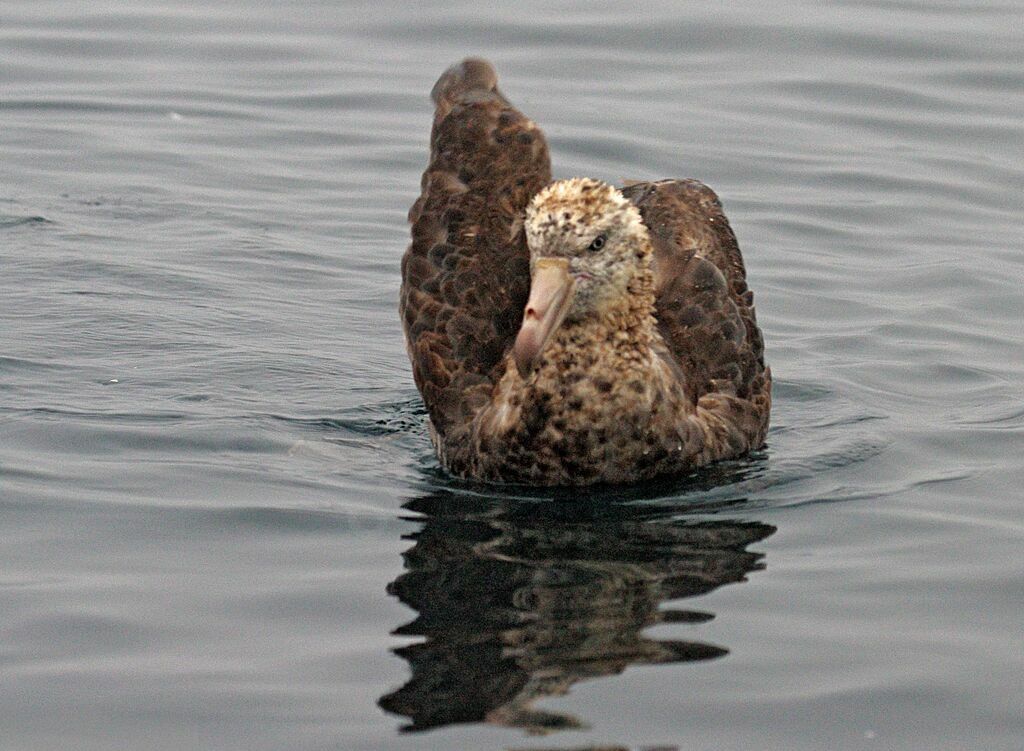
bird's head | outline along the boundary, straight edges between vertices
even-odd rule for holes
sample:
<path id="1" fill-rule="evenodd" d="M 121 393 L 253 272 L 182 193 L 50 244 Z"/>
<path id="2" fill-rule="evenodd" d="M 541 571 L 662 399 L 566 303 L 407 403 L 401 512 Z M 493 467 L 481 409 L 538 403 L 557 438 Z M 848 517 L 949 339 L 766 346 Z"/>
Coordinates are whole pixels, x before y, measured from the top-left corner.
<path id="1" fill-rule="evenodd" d="M 651 251 L 650 238 L 637 208 L 615 188 L 602 182 L 585 178 L 573 178 L 552 183 L 534 197 L 526 210 L 525 231 L 530 252 L 531 288 L 521 327 L 513 349 L 514 358 L 521 373 L 526 374 L 559 326 L 608 316 L 618 311 L 631 308 L 631 299 L 637 292 L 636 280 L 650 277 Z"/>

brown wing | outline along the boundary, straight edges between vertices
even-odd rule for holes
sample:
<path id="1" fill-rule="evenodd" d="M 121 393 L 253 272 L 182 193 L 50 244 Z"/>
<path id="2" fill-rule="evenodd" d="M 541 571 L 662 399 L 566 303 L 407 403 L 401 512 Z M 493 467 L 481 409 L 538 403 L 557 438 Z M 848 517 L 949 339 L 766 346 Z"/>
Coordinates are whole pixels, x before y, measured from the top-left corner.
<path id="1" fill-rule="evenodd" d="M 706 395 L 715 394 L 727 401 L 740 400 L 749 404 L 732 407 L 744 413 L 743 421 L 763 422 L 766 427 L 770 398 L 770 372 L 765 368 L 762 335 L 757 325 L 752 293 L 747 287 L 745 269 L 737 241 L 713 190 L 694 180 L 668 180 L 651 183 L 634 183 L 622 190 L 639 208 L 653 240 L 657 291 L 656 312 L 661 334 L 684 373 L 695 403 Z"/>
<path id="2" fill-rule="evenodd" d="M 551 180 L 548 149 L 542 133 L 498 92 L 495 72 L 487 61 L 469 59 L 442 74 L 431 94 L 436 107 L 431 139 L 431 158 L 422 180 L 422 193 L 409 212 L 413 240 L 403 258 L 400 308 L 415 379 L 435 428 L 442 435 L 463 424 L 490 393 L 503 357 L 514 339 L 529 291 L 528 253 L 521 219 L 529 199 Z"/>

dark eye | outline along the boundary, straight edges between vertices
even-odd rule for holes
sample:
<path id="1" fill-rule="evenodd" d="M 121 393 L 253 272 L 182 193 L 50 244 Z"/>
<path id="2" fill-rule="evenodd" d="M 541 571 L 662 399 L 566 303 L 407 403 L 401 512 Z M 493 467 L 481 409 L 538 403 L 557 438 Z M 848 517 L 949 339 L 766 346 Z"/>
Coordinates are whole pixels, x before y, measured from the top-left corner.
<path id="1" fill-rule="evenodd" d="M 600 251 L 605 245 L 607 240 L 606 235 L 602 234 L 596 237 L 591 243 L 588 247 L 588 251 Z"/>

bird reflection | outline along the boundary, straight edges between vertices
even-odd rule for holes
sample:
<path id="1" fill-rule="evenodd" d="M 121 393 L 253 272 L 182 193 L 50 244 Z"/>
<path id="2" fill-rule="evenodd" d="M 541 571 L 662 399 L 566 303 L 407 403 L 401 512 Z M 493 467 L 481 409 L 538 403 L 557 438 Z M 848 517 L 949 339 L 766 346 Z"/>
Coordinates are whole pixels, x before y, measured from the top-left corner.
<path id="1" fill-rule="evenodd" d="M 641 631 L 659 623 L 696 623 L 714 618 L 709 612 L 660 608 L 663 602 L 707 593 L 722 585 L 744 580 L 747 573 L 762 568 L 761 554 L 747 551 L 746 546 L 770 536 L 776 528 L 762 523 L 731 520 L 700 521 L 630 505 L 571 501 L 547 503 L 439 493 L 408 502 L 405 508 L 423 515 L 421 529 L 408 537 L 415 542 L 404 555 L 406 571 L 390 584 L 387 591 L 418 612 L 417 618 L 393 632 L 425 640 L 394 650 L 411 666 L 412 676 L 404 686 L 380 699 L 380 707 L 410 719 L 404 730 L 423 730 L 454 723 L 486 722 L 538 732 L 583 726 L 577 718 L 532 707 L 542 697 L 563 695 L 578 681 L 620 673 L 630 665 L 708 660 L 728 653 L 723 647 L 701 642 L 648 638 Z"/>

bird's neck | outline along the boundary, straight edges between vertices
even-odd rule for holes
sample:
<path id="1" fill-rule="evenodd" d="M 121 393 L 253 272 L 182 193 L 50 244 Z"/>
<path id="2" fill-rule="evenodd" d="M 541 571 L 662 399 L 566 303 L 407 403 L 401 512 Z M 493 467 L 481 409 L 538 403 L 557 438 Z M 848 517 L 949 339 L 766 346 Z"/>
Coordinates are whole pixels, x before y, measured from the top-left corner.
<path id="1" fill-rule="evenodd" d="M 636 288 L 622 298 L 620 305 L 603 309 L 600 314 L 581 320 L 563 322 L 541 355 L 533 385 L 537 391 L 562 394 L 589 389 L 585 384 L 593 380 L 644 378 L 656 359 L 654 352 L 660 340 L 655 318 L 652 285 L 649 280 L 637 280 Z"/>
<path id="2" fill-rule="evenodd" d="M 648 351 L 659 337 L 656 327 L 654 285 L 653 274 L 649 268 L 644 268 L 629 283 L 626 294 L 622 295 L 614 304 L 604 306 L 597 314 L 578 321 L 565 321 L 553 339 L 552 344 L 595 346 L 602 346 L 608 355 L 625 354 L 629 351 Z"/>

